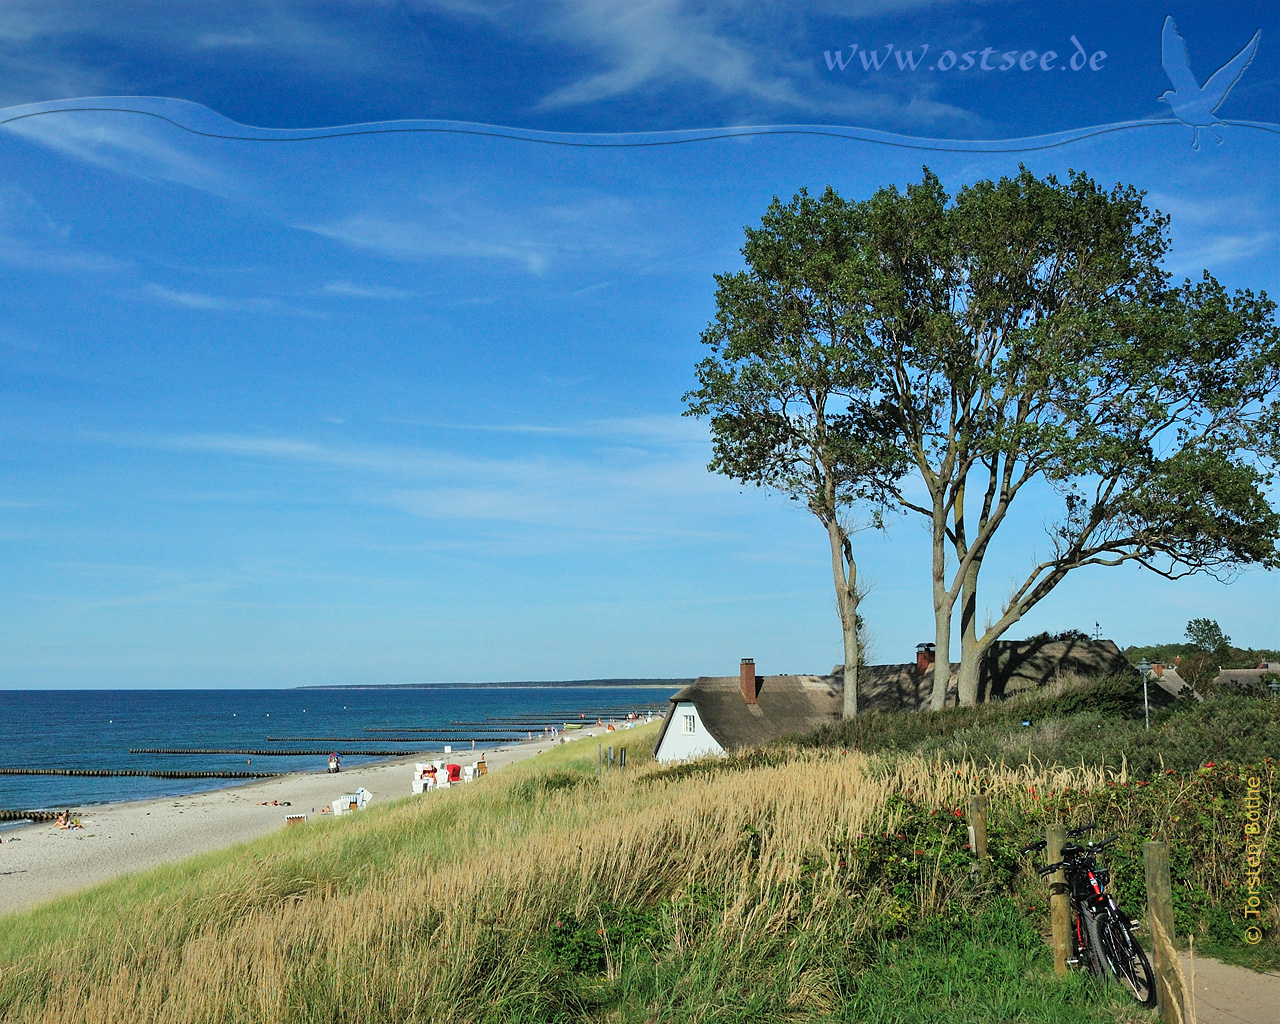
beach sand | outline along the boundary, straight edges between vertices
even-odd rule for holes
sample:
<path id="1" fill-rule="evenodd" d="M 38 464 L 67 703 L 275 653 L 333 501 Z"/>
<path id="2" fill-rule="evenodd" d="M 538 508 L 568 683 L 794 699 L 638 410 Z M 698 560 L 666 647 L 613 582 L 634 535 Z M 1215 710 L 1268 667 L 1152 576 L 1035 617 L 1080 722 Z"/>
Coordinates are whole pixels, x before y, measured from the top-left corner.
<path id="1" fill-rule="evenodd" d="M 84 829 L 67 832 L 45 822 L 0 833 L 0 914 L 21 910 L 112 878 L 246 841 L 283 827 L 287 813 L 306 813 L 310 822 L 321 818 L 321 807 L 361 786 L 373 794 L 374 803 L 410 796 L 413 762 L 441 759 L 467 765 L 477 760 L 481 751 L 467 750 L 447 754 L 426 751 L 409 758 L 346 769 L 333 776 L 325 772 L 290 774 L 220 790 L 181 797 L 85 807 L 78 813 Z M 490 772 L 553 748 L 552 740 L 545 738 L 484 751 Z M 567 733 L 570 742 L 607 735 L 602 727 Z M 289 802 L 291 806 L 260 806 L 269 801 Z"/>

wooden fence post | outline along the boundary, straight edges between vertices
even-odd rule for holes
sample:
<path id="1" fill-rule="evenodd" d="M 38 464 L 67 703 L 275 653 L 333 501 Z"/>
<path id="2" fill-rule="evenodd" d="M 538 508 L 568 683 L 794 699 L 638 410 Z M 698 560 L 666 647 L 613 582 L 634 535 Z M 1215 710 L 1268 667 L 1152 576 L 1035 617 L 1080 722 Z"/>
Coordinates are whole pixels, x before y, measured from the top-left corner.
<path id="1" fill-rule="evenodd" d="M 1067 973 L 1067 961 L 1072 949 L 1069 898 L 1065 875 L 1061 869 L 1049 875 L 1052 942 L 1055 974 L 1060 977 Z M 1062 849 L 1066 842 L 1066 827 L 1060 824 L 1048 826 L 1046 833 L 1048 863 L 1056 863 L 1062 860 Z"/>
<path id="2" fill-rule="evenodd" d="M 1147 925 L 1152 938 L 1152 964 L 1156 975 L 1158 1008 L 1161 1021 L 1165 1024 L 1181 1024 L 1184 1019 L 1182 987 L 1180 981 L 1176 950 L 1173 944 L 1175 934 L 1171 890 L 1171 877 L 1168 846 L 1164 841 L 1147 841 L 1143 847 L 1147 903 Z"/>
<path id="3" fill-rule="evenodd" d="M 976 859 L 977 871 L 981 873 L 987 872 L 988 864 L 987 824 L 987 796 L 983 793 L 971 795 L 969 803 L 969 830 L 970 848 Z"/>

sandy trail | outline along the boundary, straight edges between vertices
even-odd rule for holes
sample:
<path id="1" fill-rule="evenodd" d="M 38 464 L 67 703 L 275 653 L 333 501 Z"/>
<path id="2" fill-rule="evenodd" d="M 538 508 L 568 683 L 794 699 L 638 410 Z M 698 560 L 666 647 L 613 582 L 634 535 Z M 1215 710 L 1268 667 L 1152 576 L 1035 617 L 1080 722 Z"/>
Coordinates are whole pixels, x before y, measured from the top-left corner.
<path id="1" fill-rule="evenodd" d="M 1280 1019 L 1280 973 L 1258 972 L 1196 956 L 1194 963 L 1195 1015 L 1198 1024 L 1273 1024 Z M 1189 956 L 1184 953 L 1180 957 L 1183 973 L 1189 983 L 1192 976 L 1192 964 Z"/>
<path id="2" fill-rule="evenodd" d="M 314 820 L 336 798 L 363 786 L 380 802 L 411 795 L 412 762 L 439 758 L 467 765 L 478 759 L 479 751 L 466 750 L 448 755 L 432 752 L 365 767 L 345 769 L 338 774 L 296 773 L 196 795 L 87 807 L 79 815 L 85 828 L 75 831 L 58 830 L 49 823 L 0 832 L 0 914 L 25 909 L 62 895 L 127 874 L 256 838 L 284 826 L 285 814 L 302 812 Z M 551 739 L 536 740 L 485 751 L 491 772 L 552 748 Z M 605 728 L 595 727 L 569 733 L 570 742 L 605 735 Z M 289 802 L 290 806 L 260 806 L 269 801 Z M 623 744 L 626 731 L 610 734 Z"/>

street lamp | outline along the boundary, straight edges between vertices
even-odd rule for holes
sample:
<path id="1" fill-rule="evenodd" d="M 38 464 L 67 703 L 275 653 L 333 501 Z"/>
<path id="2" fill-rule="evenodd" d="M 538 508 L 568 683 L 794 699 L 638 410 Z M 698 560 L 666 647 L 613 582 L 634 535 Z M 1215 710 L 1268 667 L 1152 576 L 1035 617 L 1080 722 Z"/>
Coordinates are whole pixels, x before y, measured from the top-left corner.
<path id="1" fill-rule="evenodd" d="M 1151 670 L 1151 666 L 1144 657 L 1137 666 L 1137 670 L 1142 674 L 1144 698 L 1144 714 L 1145 728 L 1149 730 L 1149 710 L 1148 687 L 1148 678 Z"/>

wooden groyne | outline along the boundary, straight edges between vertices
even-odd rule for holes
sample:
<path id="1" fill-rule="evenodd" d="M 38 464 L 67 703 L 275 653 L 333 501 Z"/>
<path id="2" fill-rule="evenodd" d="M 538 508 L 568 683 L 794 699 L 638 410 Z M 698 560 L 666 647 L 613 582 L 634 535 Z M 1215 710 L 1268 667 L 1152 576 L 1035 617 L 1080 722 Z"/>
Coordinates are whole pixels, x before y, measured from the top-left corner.
<path id="1" fill-rule="evenodd" d="M 61 812 L 49 810 L 26 810 L 0 809 L 0 822 L 24 821 L 39 822 L 56 820 Z"/>
<path id="2" fill-rule="evenodd" d="M 525 736 L 512 734 L 512 730 L 506 730 L 500 735 L 480 735 L 476 733 L 468 732 L 464 735 L 446 735 L 442 734 L 424 735 L 415 735 L 411 738 L 387 737 L 381 738 L 388 742 L 420 743 L 425 742 L 465 742 L 473 739 L 478 742 L 487 743 L 522 740 Z M 371 741 L 372 737 L 279 737 L 267 736 L 268 742 L 309 742 L 354 743 Z M 420 732 L 417 730 L 396 730 L 406 732 Z M 430 730 L 421 730 L 424 734 Z"/>
<path id="3" fill-rule="evenodd" d="M 415 734 L 424 733 L 457 735 L 464 734 L 469 738 L 473 735 L 486 734 L 504 734 L 511 731 L 511 727 L 502 727 L 435 728 L 419 727 L 393 728 L 370 728 L 363 731 L 367 733 L 380 734 Z M 362 741 L 366 741 L 371 737 L 365 736 Z M 363 739 L 356 739 L 352 742 L 359 742 Z"/>
<path id="4" fill-rule="evenodd" d="M 285 773 L 273 772 L 229 771 L 178 771 L 126 769 L 75 769 L 53 768 L 23 768 L 5 767 L 0 769 L 0 775 L 13 775 L 30 776 L 37 775 L 91 777 L 150 777 L 172 779 L 231 778 L 238 779 L 252 779 L 277 777 Z"/>
<path id="5" fill-rule="evenodd" d="M 331 753 L 337 753 L 343 756 L 384 756 L 388 757 L 411 756 L 419 751 L 410 749 L 386 750 L 342 750 L 334 751 L 328 748 L 282 750 L 278 749 L 223 749 L 201 748 L 130 748 L 129 754 L 189 755 L 229 755 L 270 757 L 271 756 L 317 756 L 326 757 Z"/>

